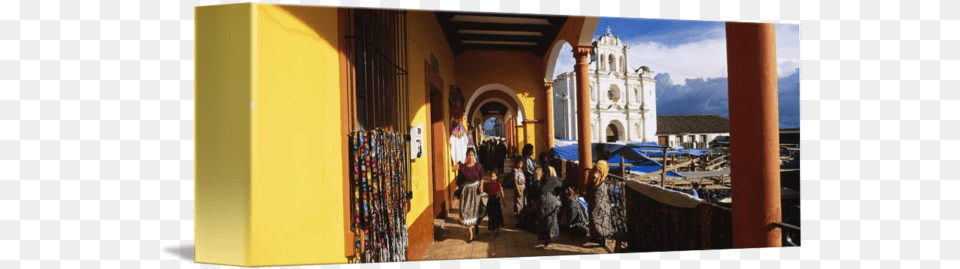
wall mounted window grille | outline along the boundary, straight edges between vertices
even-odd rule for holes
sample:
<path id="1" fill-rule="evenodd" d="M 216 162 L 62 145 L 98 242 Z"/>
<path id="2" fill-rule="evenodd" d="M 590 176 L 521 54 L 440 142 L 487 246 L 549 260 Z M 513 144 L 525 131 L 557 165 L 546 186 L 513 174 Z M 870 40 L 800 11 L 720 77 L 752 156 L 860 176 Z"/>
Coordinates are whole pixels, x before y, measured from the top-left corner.
<path id="1" fill-rule="evenodd" d="M 350 9 L 347 13 L 347 31 L 345 35 L 348 45 L 346 56 L 350 65 L 348 69 L 348 116 L 351 133 L 351 156 L 350 160 L 351 184 L 351 202 L 354 208 L 350 213 L 350 220 L 354 221 L 352 228 L 356 234 L 357 262 L 404 261 L 407 247 L 405 218 L 408 200 L 412 198 L 410 177 L 409 138 L 410 120 L 408 102 L 407 39 L 406 11 L 378 9 Z"/>

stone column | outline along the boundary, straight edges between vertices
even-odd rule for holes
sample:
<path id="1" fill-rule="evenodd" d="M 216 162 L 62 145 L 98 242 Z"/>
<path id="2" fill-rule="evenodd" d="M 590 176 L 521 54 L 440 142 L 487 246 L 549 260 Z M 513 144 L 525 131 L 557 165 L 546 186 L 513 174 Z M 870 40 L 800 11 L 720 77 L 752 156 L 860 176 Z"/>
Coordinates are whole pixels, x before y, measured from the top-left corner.
<path id="1" fill-rule="evenodd" d="M 741 23 L 727 22 L 726 26 L 727 54 L 729 74 L 729 85 L 728 89 L 730 125 L 731 159 L 737 161 L 731 163 L 731 176 L 737 181 L 732 190 L 733 236 L 734 248 L 781 247 L 781 230 L 771 224 L 781 220 L 778 119 L 776 42 L 775 24 Z"/>
<path id="2" fill-rule="evenodd" d="M 579 169 L 578 174 L 580 178 L 579 187 L 584 191 L 588 178 L 588 174 L 592 166 L 592 151 L 590 119 L 589 73 L 588 69 L 590 52 L 593 50 L 592 46 L 578 46 L 573 49 L 573 53 L 576 61 L 575 67 L 577 94 L 577 111 L 578 133 Z"/>
<path id="3" fill-rule="evenodd" d="M 555 129 L 554 109 L 553 82 L 545 82 L 546 108 L 547 112 L 546 121 L 545 127 L 547 131 L 547 149 L 552 149 L 555 145 L 555 136 L 554 127 Z"/>

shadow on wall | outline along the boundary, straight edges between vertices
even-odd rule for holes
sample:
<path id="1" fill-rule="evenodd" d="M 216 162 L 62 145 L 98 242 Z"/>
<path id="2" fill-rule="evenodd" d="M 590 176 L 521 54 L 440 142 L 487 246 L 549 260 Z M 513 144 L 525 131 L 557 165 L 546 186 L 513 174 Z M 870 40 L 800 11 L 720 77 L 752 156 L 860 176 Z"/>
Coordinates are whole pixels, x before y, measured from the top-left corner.
<path id="1" fill-rule="evenodd" d="M 330 19 L 317 14 L 318 9 L 327 9 L 330 7 L 316 7 L 287 5 L 275 5 L 271 6 L 258 6 L 271 20 L 278 22 L 276 23 L 291 32 L 298 32 L 309 38 L 316 38 L 326 42 L 332 47 L 337 47 L 334 43 L 327 39 L 325 33 L 329 34 L 328 31 L 332 30 L 336 31 L 337 27 L 329 28 L 321 28 L 321 25 L 330 25 Z M 283 16 L 283 14 L 272 12 L 275 8 L 284 11 L 302 22 L 313 30 L 313 33 L 305 32 L 293 29 L 287 26 L 275 16 Z M 334 32 L 331 34 L 335 35 L 338 33 Z"/>
<path id="2" fill-rule="evenodd" d="M 164 250 L 167 252 L 173 254 L 177 256 L 182 260 L 193 261 L 195 260 L 195 248 L 193 244 L 185 244 L 180 246 L 172 247 L 168 247 Z"/>

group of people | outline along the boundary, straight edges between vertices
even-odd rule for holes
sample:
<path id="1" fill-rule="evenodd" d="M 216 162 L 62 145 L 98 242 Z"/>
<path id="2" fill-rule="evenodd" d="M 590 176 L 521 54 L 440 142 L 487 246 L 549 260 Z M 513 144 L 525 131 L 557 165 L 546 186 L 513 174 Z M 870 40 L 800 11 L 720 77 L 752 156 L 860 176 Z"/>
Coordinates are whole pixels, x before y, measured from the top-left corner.
<path id="1" fill-rule="evenodd" d="M 505 142 L 498 138 L 494 138 L 485 141 L 480 144 L 478 153 L 479 161 L 488 171 L 495 171 L 499 174 L 503 174 L 503 165 L 508 152 L 508 147 Z"/>
<path id="2" fill-rule="evenodd" d="M 567 181 L 559 177 L 552 165 L 552 156 L 542 153 L 534 161 L 532 145 L 528 144 L 522 148 L 522 156 L 513 162 L 512 171 L 505 177 L 500 177 L 498 171 L 483 172 L 485 165 L 476 161 L 476 152 L 471 149 L 467 151 L 467 162 L 459 167 L 457 182 L 459 186 L 460 214 L 462 224 L 469 229 L 469 237 L 465 240 L 470 243 L 479 229 L 479 222 L 485 216 L 489 216 L 488 229 L 497 234 L 503 224 L 503 214 L 505 206 L 502 183 L 511 180 L 515 197 L 513 211 L 516 217 L 515 227 L 535 231 L 541 244 L 537 247 L 546 247 L 558 236 L 561 224 L 570 229 L 588 233 L 588 241 L 603 245 L 606 239 L 610 239 L 613 234 L 610 221 L 611 206 L 607 196 L 607 188 L 605 182 L 609 173 L 608 159 L 610 154 L 602 147 L 597 148 L 599 161 L 593 166 L 587 184 L 583 185 Z M 482 205 L 481 198 L 485 195 L 488 199 L 486 205 Z M 500 162 L 502 168 L 503 158 Z"/>

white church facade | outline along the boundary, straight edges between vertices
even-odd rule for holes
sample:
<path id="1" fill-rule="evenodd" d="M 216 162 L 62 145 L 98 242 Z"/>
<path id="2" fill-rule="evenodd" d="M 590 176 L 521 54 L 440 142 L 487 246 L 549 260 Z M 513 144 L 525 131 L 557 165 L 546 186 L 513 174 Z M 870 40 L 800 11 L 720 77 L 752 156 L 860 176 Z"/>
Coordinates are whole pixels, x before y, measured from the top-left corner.
<path id="1" fill-rule="evenodd" d="M 657 135 L 655 81 L 650 70 L 645 65 L 638 69 L 632 69 L 628 63 L 629 47 L 608 29 L 606 33 L 593 43 L 594 49 L 589 69 L 590 101 L 590 117 L 592 142 L 657 142 Z M 574 71 L 558 75 L 554 82 L 554 101 L 555 137 L 559 139 L 578 140 L 577 126 L 576 81 Z"/>

